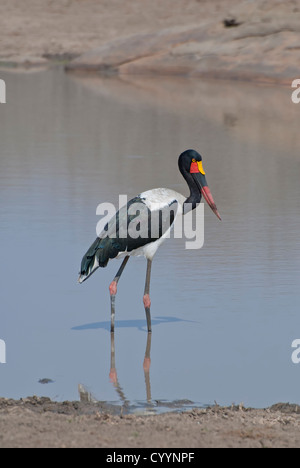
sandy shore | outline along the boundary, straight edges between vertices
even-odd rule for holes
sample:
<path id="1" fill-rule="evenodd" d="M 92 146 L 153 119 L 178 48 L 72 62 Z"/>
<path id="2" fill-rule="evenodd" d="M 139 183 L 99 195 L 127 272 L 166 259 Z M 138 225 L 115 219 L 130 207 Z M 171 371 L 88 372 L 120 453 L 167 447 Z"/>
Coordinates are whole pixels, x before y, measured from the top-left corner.
<path id="1" fill-rule="evenodd" d="M 195 409 L 181 413 L 168 413 L 157 415 L 130 415 L 114 414 L 101 403 L 66 402 L 56 403 L 46 398 L 31 397 L 20 401 L 0 399 L 0 447 L 92 447 L 115 448 L 174 448 L 233 447 L 271 448 L 280 447 L 298 447 L 300 443 L 300 408 L 294 405 L 280 404 L 267 409 L 247 409 L 240 407 L 223 408 L 218 406 L 205 409 Z"/>
<path id="2" fill-rule="evenodd" d="M 39 63 L 47 62 L 47 58 L 56 57 L 67 58 L 76 56 L 118 38 L 122 38 L 134 34 L 157 32 L 164 28 L 193 24 L 199 20 L 203 23 L 220 14 L 220 9 L 226 12 L 229 8 L 239 4 L 238 0 L 191 0 L 154 0 L 150 2 L 145 0 L 30 0 L 23 2 L 17 0 L 1 0 L 0 5 L 0 60 L 7 63 L 28 61 L 34 63 Z"/>
<path id="3" fill-rule="evenodd" d="M 146 0 L 30 0 L 23 2 L 16 0 L 3 0 L 0 5 L 0 67 L 40 67 L 55 63 L 63 63 L 71 71 L 92 71 L 103 74 L 163 76 L 181 76 L 215 78 L 290 84 L 292 80 L 298 77 L 298 65 L 300 58 L 300 8 L 294 0 L 263 0 L 250 1 L 224 0 L 154 0 L 150 2 Z"/>

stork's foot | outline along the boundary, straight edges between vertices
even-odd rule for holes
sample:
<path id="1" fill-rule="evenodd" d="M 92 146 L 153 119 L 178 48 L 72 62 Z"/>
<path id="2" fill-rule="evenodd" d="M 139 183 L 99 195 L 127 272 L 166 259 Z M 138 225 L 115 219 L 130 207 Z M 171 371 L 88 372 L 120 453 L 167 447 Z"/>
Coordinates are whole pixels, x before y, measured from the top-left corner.
<path id="1" fill-rule="evenodd" d="M 143 297 L 143 301 L 145 309 L 150 309 L 151 306 L 151 302 L 149 294 L 145 294 Z"/>
<path id="2" fill-rule="evenodd" d="M 110 294 L 111 296 L 115 296 L 117 293 L 117 283 L 116 281 L 112 281 L 109 287 Z"/>

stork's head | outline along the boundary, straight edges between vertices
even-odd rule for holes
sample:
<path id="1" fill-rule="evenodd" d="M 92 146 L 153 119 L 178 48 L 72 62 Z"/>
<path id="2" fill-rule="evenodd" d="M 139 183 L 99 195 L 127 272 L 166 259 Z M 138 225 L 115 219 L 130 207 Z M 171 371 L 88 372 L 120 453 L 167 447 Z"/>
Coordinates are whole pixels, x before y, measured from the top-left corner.
<path id="1" fill-rule="evenodd" d="M 212 210 L 221 221 L 221 218 L 207 183 L 206 178 L 206 174 L 203 168 L 202 157 L 198 152 L 192 149 L 190 149 L 183 152 L 179 157 L 178 163 L 179 169 L 183 176 L 186 180 L 191 190 L 195 189 L 199 191 L 201 198 L 201 194 L 202 195 Z"/>

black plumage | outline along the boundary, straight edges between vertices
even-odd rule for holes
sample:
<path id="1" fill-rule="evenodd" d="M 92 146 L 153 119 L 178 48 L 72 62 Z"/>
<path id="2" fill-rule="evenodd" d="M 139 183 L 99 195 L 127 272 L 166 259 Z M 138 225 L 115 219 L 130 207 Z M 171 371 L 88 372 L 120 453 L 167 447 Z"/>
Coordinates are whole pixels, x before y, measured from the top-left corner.
<path id="1" fill-rule="evenodd" d="M 138 196 L 130 200 L 126 206 L 122 207 L 110 221 L 106 225 L 102 232 L 93 243 L 83 257 L 81 264 L 80 281 L 83 282 L 100 267 L 106 267 L 109 260 L 117 257 L 119 253 L 130 252 L 155 241 L 163 235 L 170 227 L 173 224 L 177 209 L 177 203 L 176 199 L 162 209 L 151 211 L 142 198 Z M 133 226 L 133 231 L 134 237 L 130 236 L 130 226 Z"/>

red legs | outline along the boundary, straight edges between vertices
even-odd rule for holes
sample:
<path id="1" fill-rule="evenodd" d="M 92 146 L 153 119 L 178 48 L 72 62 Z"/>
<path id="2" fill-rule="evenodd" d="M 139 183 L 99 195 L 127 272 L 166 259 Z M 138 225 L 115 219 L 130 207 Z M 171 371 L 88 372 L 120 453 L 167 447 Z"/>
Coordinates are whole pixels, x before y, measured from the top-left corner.
<path id="1" fill-rule="evenodd" d="M 150 291 L 150 284 L 151 272 L 152 260 L 147 259 L 147 268 L 145 286 L 143 300 L 146 316 L 148 333 L 151 333 L 151 317 L 150 312 L 151 302 L 149 293 Z M 115 311 L 115 297 L 117 293 L 117 285 L 123 271 L 128 261 L 129 257 L 130 256 L 126 256 L 123 261 L 120 268 L 117 273 L 114 279 L 111 283 L 109 287 L 110 294 L 111 298 L 111 333 L 114 333 Z"/>
<path id="2" fill-rule="evenodd" d="M 126 256 L 123 261 L 114 279 L 111 283 L 109 287 L 110 294 L 111 298 L 111 333 L 114 333 L 115 311 L 115 297 L 117 293 L 117 285 L 123 271 L 128 261 L 129 257 L 130 256 Z"/>
<path id="3" fill-rule="evenodd" d="M 151 272 L 152 260 L 147 259 L 147 269 L 145 287 L 143 299 L 143 301 L 145 309 L 147 324 L 148 333 L 151 333 L 151 317 L 150 312 L 151 302 L 149 293 L 150 291 L 150 282 Z"/>

